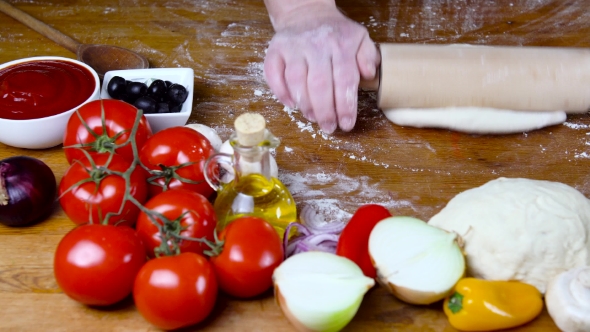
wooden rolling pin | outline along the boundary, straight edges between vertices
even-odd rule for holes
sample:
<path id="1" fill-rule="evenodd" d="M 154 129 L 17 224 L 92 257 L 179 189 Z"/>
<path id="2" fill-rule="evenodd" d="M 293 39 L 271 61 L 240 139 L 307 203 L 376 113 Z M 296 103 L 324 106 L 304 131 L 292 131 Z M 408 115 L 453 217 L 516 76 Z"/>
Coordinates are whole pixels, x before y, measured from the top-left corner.
<path id="1" fill-rule="evenodd" d="M 380 44 L 382 61 L 379 78 L 373 81 L 360 83 L 362 88 L 378 90 L 378 105 L 380 109 L 399 108 L 415 108 L 458 107 L 472 106 L 529 111 L 551 111 L 562 110 L 568 113 L 584 113 L 590 109 L 590 50 L 579 48 L 523 47 L 456 45 L 437 45 L 391 44 Z"/>

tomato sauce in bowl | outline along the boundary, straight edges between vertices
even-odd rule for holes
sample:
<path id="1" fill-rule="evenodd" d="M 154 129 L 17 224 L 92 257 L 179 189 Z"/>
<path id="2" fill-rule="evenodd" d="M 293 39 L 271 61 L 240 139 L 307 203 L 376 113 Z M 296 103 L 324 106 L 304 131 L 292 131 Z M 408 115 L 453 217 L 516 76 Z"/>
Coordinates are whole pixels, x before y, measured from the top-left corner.
<path id="1" fill-rule="evenodd" d="M 62 143 L 67 122 L 80 106 L 86 103 L 100 98 L 100 81 L 97 72 L 86 64 L 77 60 L 56 56 L 38 56 L 20 59 L 0 64 L 0 143 L 19 148 L 32 149 L 42 149 L 54 147 Z"/>
<path id="2" fill-rule="evenodd" d="M 52 116 L 72 109 L 80 105 L 92 95 L 96 87 L 96 83 L 92 73 L 88 69 L 73 62 L 51 59 L 53 60 L 40 60 L 17 63 L 0 70 L 0 118 L 14 120 L 25 120 L 42 118 Z"/>

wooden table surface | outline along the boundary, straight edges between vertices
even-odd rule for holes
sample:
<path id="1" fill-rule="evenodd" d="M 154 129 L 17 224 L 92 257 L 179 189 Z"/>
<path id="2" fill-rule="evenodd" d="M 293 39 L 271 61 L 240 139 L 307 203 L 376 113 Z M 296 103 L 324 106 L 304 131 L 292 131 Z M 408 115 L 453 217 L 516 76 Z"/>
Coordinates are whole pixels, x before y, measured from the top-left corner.
<path id="1" fill-rule="evenodd" d="M 397 215 L 408 215 L 427 220 L 441 209 L 457 193 L 499 177 L 523 177 L 564 182 L 590 196 L 590 119 L 587 114 L 569 116 L 566 123 L 533 132 L 499 136 L 468 135 L 444 130 L 405 128 L 392 125 L 376 107 L 375 93 L 360 93 L 358 123 L 352 132 L 326 135 L 299 114 L 287 111 L 273 96 L 265 83 L 262 72 L 265 50 L 273 32 L 262 1 L 242 0 L 172 0 L 158 1 L 136 0 L 10 0 L 14 5 L 84 43 L 112 44 L 132 49 L 146 56 L 152 67 L 192 67 L 195 72 L 195 96 L 190 123 L 203 123 L 216 129 L 224 140 L 228 138 L 236 115 L 246 111 L 261 112 L 269 121 L 269 129 L 283 141 L 275 152 L 281 179 L 289 187 L 299 206 L 310 204 L 337 218 L 345 218 L 363 203 L 381 203 Z M 407 1 L 347 0 L 338 3 L 349 16 L 366 26 L 375 42 L 424 43 L 464 43 L 498 45 L 590 46 L 590 2 L 586 0 L 433 0 Z M 0 331 L 136 331 L 157 330 L 141 318 L 130 300 L 108 309 L 89 308 L 72 301 L 60 291 L 54 279 L 52 269 L 53 253 L 59 240 L 74 226 L 58 206 L 50 218 L 34 226 L 23 228 L 0 227 Z M 423 307 L 404 305 L 378 287 L 367 295 L 358 314 L 346 329 L 350 331 L 456 331 L 449 326 L 439 304 Z M 233 331 L 293 331 L 269 293 L 259 299 L 239 302 L 222 296 L 212 316 L 194 329 Z M 29 56 L 54 55 L 74 58 L 73 54 L 7 16 L 0 14 L 0 63 Z M 61 147 L 36 151 L 13 148 L 0 144 L 0 159 L 17 155 L 29 155 L 45 161 L 60 180 L 67 166 Z M 545 311 L 534 322 L 512 331 L 558 331 Z"/>

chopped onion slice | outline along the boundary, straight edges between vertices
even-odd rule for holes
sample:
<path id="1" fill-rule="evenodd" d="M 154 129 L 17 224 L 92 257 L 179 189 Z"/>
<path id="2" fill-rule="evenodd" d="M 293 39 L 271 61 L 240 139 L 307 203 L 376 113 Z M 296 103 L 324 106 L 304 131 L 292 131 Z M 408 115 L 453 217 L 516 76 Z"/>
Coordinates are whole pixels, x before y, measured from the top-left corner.
<path id="1" fill-rule="evenodd" d="M 302 208 L 300 215 L 300 219 L 304 225 L 306 225 L 314 234 L 321 233 L 326 233 L 339 234 L 345 227 L 346 223 L 340 220 L 333 220 L 327 221 L 323 216 L 318 214 L 310 205 L 307 205 Z"/>
<path id="2" fill-rule="evenodd" d="M 283 244 L 284 248 L 285 257 L 289 257 L 295 254 L 310 251 L 319 251 L 335 253 L 340 232 L 343 230 L 346 223 L 340 220 L 327 221 L 308 205 L 301 210 L 300 217 L 301 222 L 294 222 L 288 225 L 285 231 L 284 240 Z M 288 234 L 291 234 L 293 229 L 297 229 L 296 235 L 289 238 Z"/>

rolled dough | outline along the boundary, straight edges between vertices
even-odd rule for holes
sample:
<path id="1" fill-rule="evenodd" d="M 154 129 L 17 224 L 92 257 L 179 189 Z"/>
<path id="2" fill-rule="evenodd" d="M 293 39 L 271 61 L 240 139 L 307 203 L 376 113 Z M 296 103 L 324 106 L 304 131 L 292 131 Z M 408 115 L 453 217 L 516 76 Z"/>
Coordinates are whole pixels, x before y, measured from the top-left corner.
<path id="1" fill-rule="evenodd" d="M 449 129 L 461 132 L 479 134 L 499 134 L 520 133 L 558 124 L 564 122 L 567 114 L 563 111 L 517 111 L 491 108 L 471 107 L 445 107 L 443 108 L 429 108 L 425 109 L 409 108 L 403 108 L 383 110 L 386 117 L 392 122 L 398 125 L 425 128 L 440 128 Z"/>

